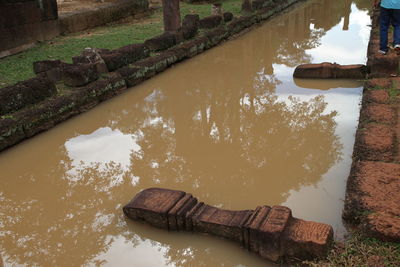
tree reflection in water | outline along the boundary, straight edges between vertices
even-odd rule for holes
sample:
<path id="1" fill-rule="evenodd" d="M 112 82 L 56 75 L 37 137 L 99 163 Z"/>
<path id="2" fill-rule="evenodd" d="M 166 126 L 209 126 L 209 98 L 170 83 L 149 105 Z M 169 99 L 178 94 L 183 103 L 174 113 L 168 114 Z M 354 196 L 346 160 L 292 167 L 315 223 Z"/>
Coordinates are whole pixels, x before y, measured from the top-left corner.
<path id="1" fill-rule="evenodd" d="M 258 35 L 213 50 L 192 60 L 190 70 L 170 71 L 147 85 L 155 89 L 140 88 L 132 99 L 120 100 L 117 107 L 94 117 L 91 127 L 87 126 L 87 140 L 100 144 L 104 158 L 95 157 L 98 150 L 82 158 L 82 152 L 73 153 L 72 143 L 82 148 L 82 136 L 66 140 L 75 135 L 74 128 L 65 129 L 66 137 L 54 144 L 36 147 L 35 153 L 18 157 L 18 168 L 8 169 L 4 160 L 0 164 L 5 176 L 1 178 L 0 207 L 0 244 L 3 260 L 9 263 L 33 266 L 76 266 L 106 263 L 103 257 L 118 241 L 129 247 L 139 247 L 147 242 L 161 253 L 164 260 L 172 265 L 218 266 L 222 263 L 236 265 L 242 262 L 240 252 L 229 255 L 221 247 L 209 245 L 223 241 L 208 241 L 208 237 L 187 238 L 187 234 L 173 234 L 131 222 L 126 222 L 121 212 L 122 205 L 141 189 L 154 186 L 181 189 L 192 193 L 202 201 L 229 209 L 255 208 L 258 204 L 278 204 L 285 201 L 289 190 L 316 183 L 340 158 L 342 147 L 335 133 L 335 112 L 326 112 L 327 101 L 321 95 L 305 102 L 293 97 L 283 99 L 274 93 L 281 82 L 274 72 L 274 64 L 283 64 L 290 67 L 311 61 L 305 50 L 318 46 L 320 38 L 346 14 L 345 5 L 336 1 L 310 1 L 279 18 L 275 18 L 273 26 L 259 29 Z M 118 136 L 124 143 L 120 144 L 103 136 Z M 121 159 L 112 155 L 117 150 Z"/>

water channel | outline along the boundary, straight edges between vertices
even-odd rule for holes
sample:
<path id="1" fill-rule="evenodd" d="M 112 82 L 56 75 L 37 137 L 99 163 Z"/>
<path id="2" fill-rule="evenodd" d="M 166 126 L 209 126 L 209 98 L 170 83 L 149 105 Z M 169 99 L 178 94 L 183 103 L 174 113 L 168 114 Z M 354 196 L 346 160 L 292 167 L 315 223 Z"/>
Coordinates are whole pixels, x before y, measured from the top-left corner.
<path id="1" fill-rule="evenodd" d="M 360 81 L 342 80 L 331 81 L 313 80 L 292 80 L 294 66 L 304 63 L 329 61 L 342 64 L 365 63 L 370 21 L 368 11 L 370 0 L 309 0 L 299 4 L 248 33 L 174 67 L 109 101 L 52 129 L 0 153 L 0 251 L 4 266 L 264 266 L 269 263 L 232 242 L 197 234 L 169 232 L 127 220 L 120 209 L 140 190 L 150 187 L 163 187 L 191 192 L 202 201 L 226 209 L 252 209 L 261 204 L 289 206 L 296 217 L 332 224 L 339 240 L 345 231 L 341 219 L 346 178 L 349 172 L 362 89 Z"/>

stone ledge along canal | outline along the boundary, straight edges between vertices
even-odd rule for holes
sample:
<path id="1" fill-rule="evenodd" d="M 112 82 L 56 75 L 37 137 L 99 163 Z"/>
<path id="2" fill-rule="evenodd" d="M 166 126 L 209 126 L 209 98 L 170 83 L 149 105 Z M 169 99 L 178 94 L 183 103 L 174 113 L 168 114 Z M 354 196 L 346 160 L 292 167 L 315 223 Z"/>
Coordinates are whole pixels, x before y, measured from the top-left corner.
<path id="1" fill-rule="evenodd" d="M 345 231 L 341 218 L 346 180 L 350 169 L 355 130 L 358 122 L 362 82 L 349 80 L 293 80 L 292 73 L 297 65 L 305 63 L 336 62 L 340 64 L 365 63 L 370 21 L 368 10 L 371 4 L 368 0 L 351 1 L 311 0 L 300 3 L 249 32 L 170 69 L 85 113 L 75 117 L 49 130 L 0 153 L 0 251 L 4 266 L 98 266 L 264 266 L 269 263 L 232 242 L 198 234 L 170 232 L 129 220 L 122 214 L 122 206 L 141 190 L 150 187 L 163 187 L 191 192 L 203 202 L 225 209 L 254 209 L 258 204 L 290 206 L 295 217 L 330 224 L 335 228 L 335 239 L 341 239 Z"/>

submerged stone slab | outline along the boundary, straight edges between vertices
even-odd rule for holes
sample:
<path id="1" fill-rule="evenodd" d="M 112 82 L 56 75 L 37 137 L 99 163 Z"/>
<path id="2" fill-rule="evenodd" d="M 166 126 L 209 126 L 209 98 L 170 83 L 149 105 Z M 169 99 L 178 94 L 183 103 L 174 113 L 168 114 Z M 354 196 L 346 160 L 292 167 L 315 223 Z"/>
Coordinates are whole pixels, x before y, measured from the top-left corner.
<path id="1" fill-rule="evenodd" d="M 333 231 L 331 226 L 325 224 L 301 220 L 293 217 L 290 209 L 282 206 L 266 206 L 258 207 L 254 210 L 242 210 L 236 211 L 220 209 L 200 202 L 190 194 L 181 191 L 158 188 L 149 188 L 138 193 L 128 204 L 123 207 L 123 211 L 128 218 L 145 222 L 160 228 L 179 231 L 190 231 L 211 234 L 238 242 L 247 249 L 269 260 L 276 261 L 291 257 L 300 259 L 321 258 L 327 255 L 333 236 Z"/>
<path id="2" fill-rule="evenodd" d="M 367 71 L 366 66 L 361 64 L 351 65 L 341 65 L 334 63 L 323 62 L 325 63 L 313 64 L 304 64 L 297 66 L 294 72 L 293 76 L 296 78 L 313 78 L 328 79 L 332 78 L 353 79 L 365 79 Z"/>

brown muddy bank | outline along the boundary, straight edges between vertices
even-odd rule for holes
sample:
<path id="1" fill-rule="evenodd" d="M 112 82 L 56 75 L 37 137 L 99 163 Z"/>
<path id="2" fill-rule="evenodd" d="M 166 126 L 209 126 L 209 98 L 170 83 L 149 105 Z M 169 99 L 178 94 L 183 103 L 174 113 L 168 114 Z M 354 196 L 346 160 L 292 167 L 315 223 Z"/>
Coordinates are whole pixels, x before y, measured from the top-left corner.
<path id="1" fill-rule="evenodd" d="M 345 206 L 343 218 L 359 228 L 368 236 L 374 237 L 384 241 L 400 242 L 400 78 L 394 76 L 399 76 L 399 56 L 392 51 L 386 56 L 378 55 L 379 45 L 379 35 L 378 12 L 374 12 L 372 20 L 372 27 L 368 53 L 368 67 L 370 71 L 369 75 L 371 79 L 367 81 L 364 88 L 360 118 L 354 149 L 352 169 L 347 184 Z"/>
<path id="2" fill-rule="evenodd" d="M 49 62 L 37 73 L 37 77 L 27 81 L 21 82 L 9 87 L 1 88 L 0 91 L 23 91 L 23 94 L 8 94 L 2 101 L 12 104 L 10 109 L 1 113 L 0 126 L 0 151 L 40 132 L 48 129 L 72 116 L 83 112 L 95 106 L 99 103 L 116 95 L 130 87 L 134 86 L 179 62 L 192 57 L 220 43 L 230 37 L 255 24 L 267 19 L 291 5 L 299 0 L 285 0 L 283 1 L 265 1 L 264 6 L 249 15 L 236 18 L 229 22 L 224 23 L 197 36 L 160 53 L 143 59 L 132 57 L 136 52 L 122 48 L 110 51 L 104 51 L 104 56 L 100 53 L 103 65 L 105 64 L 110 72 L 102 73 L 98 71 L 98 64 L 91 63 L 71 66 L 67 72 L 63 63 Z M 44 84 L 51 89 L 51 95 L 44 99 L 34 99 L 24 96 L 31 96 L 37 89 L 36 84 Z M 165 40 L 165 35 L 160 40 Z"/>

